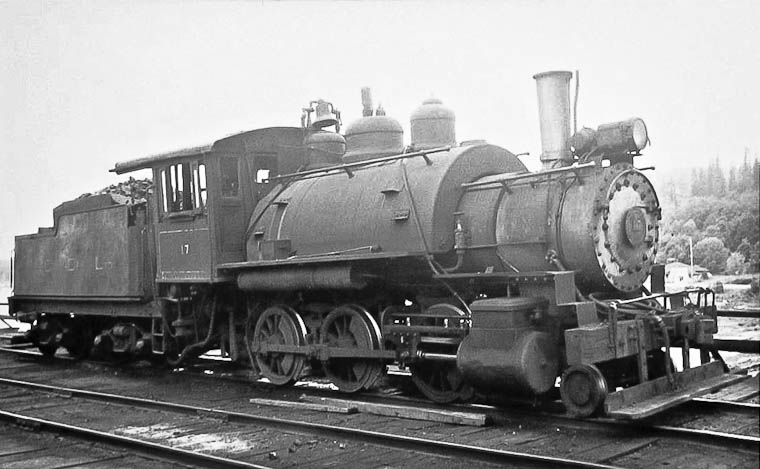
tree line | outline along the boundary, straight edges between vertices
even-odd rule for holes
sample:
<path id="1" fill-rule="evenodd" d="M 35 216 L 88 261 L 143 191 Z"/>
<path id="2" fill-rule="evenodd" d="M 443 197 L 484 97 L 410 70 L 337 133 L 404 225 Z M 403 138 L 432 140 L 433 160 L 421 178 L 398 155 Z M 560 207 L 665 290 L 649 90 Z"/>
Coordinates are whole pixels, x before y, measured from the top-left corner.
<path id="1" fill-rule="evenodd" d="M 751 163 L 746 151 L 743 164 L 728 168 L 728 177 L 717 158 L 705 168 L 692 168 L 689 194 L 679 194 L 674 184 L 670 181 L 664 202 L 663 219 L 661 223 L 657 262 L 677 261 L 689 264 L 692 253 L 694 262 L 714 273 L 740 274 L 760 271 L 760 163 L 756 157 Z"/>

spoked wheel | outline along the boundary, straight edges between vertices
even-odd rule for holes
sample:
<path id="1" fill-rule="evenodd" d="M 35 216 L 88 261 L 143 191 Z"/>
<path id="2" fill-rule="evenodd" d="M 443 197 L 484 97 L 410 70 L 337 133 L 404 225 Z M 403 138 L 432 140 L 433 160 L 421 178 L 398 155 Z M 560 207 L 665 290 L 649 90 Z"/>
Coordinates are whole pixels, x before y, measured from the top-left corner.
<path id="1" fill-rule="evenodd" d="M 470 385 L 466 384 L 455 363 L 435 362 L 423 362 L 410 367 L 413 381 L 419 390 L 429 399 L 437 403 L 449 403 L 457 401 L 466 401 L 471 399 L 474 394 L 474 390 Z"/>
<path id="2" fill-rule="evenodd" d="M 381 348 L 380 333 L 379 327 L 368 311 L 357 305 L 343 305 L 330 312 L 325 319 L 320 330 L 320 342 L 329 347 L 352 348 L 368 350 L 376 350 Z M 349 357 L 334 357 L 326 361 L 323 365 L 327 377 L 338 387 L 340 391 L 349 393 L 370 388 L 374 385 L 385 369 L 385 364 L 378 360 Z"/>
<path id="3" fill-rule="evenodd" d="M 468 401 L 474 396 L 474 389 L 466 383 L 454 362 L 443 362 L 423 361 L 410 366 L 413 381 L 419 390 L 429 399 L 437 403 L 449 403 L 457 401 Z M 456 306 L 446 303 L 440 303 L 427 308 L 421 321 L 420 325 L 459 329 L 465 327 L 466 313 Z M 446 353 L 454 353 L 460 342 L 459 338 L 439 337 L 422 337 L 421 340 L 426 351 Z"/>
<path id="4" fill-rule="evenodd" d="M 607 382 L 597 366 L 586 364 L 570 366 L 562 375 L 560 386 L 560 392 L 563 403 L 570 414 L 577 417 L 589 417 L 600 410 L 608 393 Z"/>
<path id="5" fill-rule="evenodd" d="M 35 331 L 36 338 L 35 342 L 41 353 L 45 356 L 53 356 L 57 350 L 59 346 L 58 336 L 62 331 L 60 324 L 56 319 L 48 318 L 43 318 L 39 322 Z"/>
<path id="6" fill-rule="evenodd" d="M 291 308 L 285 305 L 277 305 L 266 309 L 259 318 L 255 327 L 251 347 L 256 363 L 262 375 L 275 385 L 284 385 L 293 383 L 299 378 L 303 370 L 306 359 L 302 354 L 286 352 L 260 352 L 263 345 L 278 346 L 301 347 L 306 345 L 306 327 L 300 315 Z"/>

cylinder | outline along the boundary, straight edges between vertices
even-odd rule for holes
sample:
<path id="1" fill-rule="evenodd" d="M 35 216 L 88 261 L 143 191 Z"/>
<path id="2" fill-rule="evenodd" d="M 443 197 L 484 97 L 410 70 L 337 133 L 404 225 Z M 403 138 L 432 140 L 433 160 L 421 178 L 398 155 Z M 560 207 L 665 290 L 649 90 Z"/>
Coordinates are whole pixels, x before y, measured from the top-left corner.
<path id="1" fill-rule="evenodd" d="M 558 351 L 549 334 L 533 330 L 486 329 L 471 333 L 462 341 L 457 354 L 457 364 L 460 371 L 468 382 L 478 389 L 516 394 L 543 394 L 553 387 L 558 369 Z M 478 343 L 487 337 L 489 345 Z"/>
<path id="2" fill-rule="evenodd" d="M 572 164 L 573 159 L 568 143 L 571 132 L 570 103 L 570 90 L 569 86 L 572 73 L 568 71 L 550 71 L 537 74 L 532 77 L 536 80 L 542 150 L 541 159 L 544 169 L 548 169 L 560 164 L 556 162 L 560 160 L 562 165 Z"/>
<path id="3" fill-rule="evenodd" d="M 495 297 L 476 301 L 470 305 L 472 325 L 469 333 L 459 346 L 457 353 L 457 366 L 466 380 L 477 389 L 510 393 L 543 394 L 553 387 L 557 374 L 559 353 L 555 342 L 549 333 L 533 330 L 530 319 L 542 314 L 546 307 L 546 300 L 528 297 L 518 297 L 504 298 Z"/>

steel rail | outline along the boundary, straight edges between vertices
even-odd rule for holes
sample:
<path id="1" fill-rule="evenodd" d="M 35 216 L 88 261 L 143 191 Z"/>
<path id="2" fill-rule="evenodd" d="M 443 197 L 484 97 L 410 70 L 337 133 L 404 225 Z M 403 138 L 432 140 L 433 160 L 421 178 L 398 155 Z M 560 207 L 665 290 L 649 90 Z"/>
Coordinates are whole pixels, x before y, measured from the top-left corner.
<path id="1" fill-rule="evenodd" d="M 683 404 L 695 403 L 693 404 L 699 403 L 700 407 L 703 405 L 715 407 L 732 407 L 738 410 L 747 409 L 758 411 L 760 411 L 760 404 L 754 403 L 735 401 L 718 400 L 714 399 L 702 398 L 693 398 L 692 400 Z"/>
<path id="2" fill-rule="evenodd" d="M 629 421 L 600 418 L 578 419 L 564 415 L 541 413 L 541 416 L 562 419 L 573 424 L 588 424 L 597 427 L 636 429 L 640 437 L 643 433 L 653 436 L 684 439 L 702 444 L 712 444 L 718 446 L 743 450 L 757 451 L 760 446 L 760 437 L 736 434 L 703 429 L 695 429 Z"/>
<path id="3" fill-rule="evenodd" d="M 648 426 L 644 425 L 639 428 L 656 431 L 658 433 L 676 433 L 680 435 L 692 437 L 697 442 L 701 444 L 712 442 L 719 445 L 727 440 L 736 444 L 738 448 L 758 451 L 756 450 L 760 449 L 760 437 L 733 434 L 708 430 L 685 428 L 662 425 L 658 425 Z"/>
<path id="4" fill-rule="evenodd" d="M 88 440 L 104 443 L 137 452 L 142 456 L 150 456 L 168 460 L 179 463 L 195 465 L 202 467 L 217 468 L 271 469 L 269 467 L 232 459 L 220 457 L 202 453 L 185 450 L 138 439 L 48 420 L 0 410 L 0 419 L 13 423 L 24 425 L 37 429 L 66 434 Z"/>
<path id="5" fill-rule="evenodd" d="M 619 420 L 601 417 L 581 419 L 553 411 L 541 411 L 511 408 L 509 410 L 511 416 L 517 413 L 535 418 L 539 417 L 547 419 L 561 420 L 569 425 L 585 427 L 590 429 L 596 427 L 636 429 L 640 437 L 644 431 L 647 435 L 669 438 L 680 438 L 701 443 L 707 443 L 736 449 L 757 451 L 760 444 L 760 437 L 722 432 L 704 429 L 694 429 L 661 425 L 654 423 Z M 681 404 L 683 406 L 701 406 L 705 404 L 712 407 L 734 407 L 743 412 L 753 412 L 760 408 L 757 404 L 741 403 L 734 403 L 727 401 L 711 401 L 704 399 L 695 399 Z M 498 412 L 504 411 L 497 407 L 492 407 L 491 411 Z M 471 407 L 469 405 L 456 405 L 459 409 Z M 480 411 L 489 411 L 481 406 Z"/>
<path id="6" fill-rule="evenodd" d="M 499 418 L 507 415 L 513 418 L 517 415 L 528 417 L 536 420 L 540 418 L 552 421 L 551 426 L 561 421 L 564 425 L 592 430 L 625 428 L 637 430 L 637 436 L 648 435 L 654 437 L 681 439 L 741 450 L 757 451 L 760 446 L 760 437 L 722 432 L 704 429 L 696 429 L 659 425 L 653 423 L 618 420 L 607 418 L 591 418 L 581 419 L 558 412 L 515 407 L 505 409 L 489 405 L 478 405 L 477 410 Z M 752 412 L 760 408 L 757 404 L 739 403 L 735 406 L 742 411 Z M 457 410 L 472 410 L 473 406 L 466 404 L 455 404 L 450 407 Z M 706 404 L 719 407 L 724 401 L 714 401 Z M 702 404 L 706 399 L 696 402 L 689 401 L 683 404 Z M 724 405 L 733 407 L 734 403 L 729 403 Z"/>
<path id="7" fill-rule="evenodd" d="M 592 430 L 605 428 L 610 429 L 628 428 L 637 430 L 637 435 L 641 436 L 643 432 L 651 436 L 658 436 L 666 438 L 679 438 L 700 443 L 706 443 L 743 450 L 757 451 L 760 444 L 760 437 L 722 432 L 704 429 L 703 430 L 669 426 L 652 423 L 610 419 L 602 417 L 581 419 L 564 414 L 561 410 L 540 410 L 530 407 L 529 403 L 525 402 L 523 407 L 511 407 L 507 410 L 494 405 L 477 405 L 477 411 L 486 412 L 496 418 L 521 416 L 550 420 L 561 421 L 566 425 Z M 705 404 L 712 407 L 733 407 L 742 412 L 753 412 L 760 409 L 760 405 L 748 403 L 736 403 L 729 401 L 719 401 L 697 398 L 680 405 L 685 406 L 701 406 Z M 455 410 L 473 410 L 473 406 L 469 404 L 455 404 L 448 406 Z"/>
<path id="8" fill-rule="evenodd" d="M 275 426 L 281 423 L 283 428 L 304 426 L 317 431 L 326 431 L 342 436 L 353 433 L 369 432 L 368 438 L 375 440 L 380 444 L 389 445 L 383 441 L 388 437 L 392 443 L 395 438 L 414 438 L 382 433 L 373 436 L 375 432 L 341 427 L 328 427 L 306 422 L 276 419 L 245 414 L 132 397 L 52 386 L 35 383 L 0 378 L 0 384 L 21 386 L 98 400 L 116 400 L 129 404 L 160 409 L 169 409 L 179 412 L 212 415 L 231 420 L 236 419 L 242 422 L 254 422 Z M 579 419 L 555 412 L 539 411 L 535 409 L 527 410 L 513 407 L 508 410 L 511 416 L 518 414 L 540 418 L 561 420 L 575 426 L 585 427 L 630 428 L 647 432 L 654 436 L 678 438 L 745 450 L 757 450 L 760 443 L 760 437 L 705 430 L 692 429 L 602 418 Z M 716 401 L 705 399 L 696 399 L 691 404 L 714 406 L 727 406 L 752 410 L 760 408 L 759 404 L 743 403 L 736 403 L 729 401 Z M 479 411 L 503 413 L 504 409 L 490 405 L 478 406 Z M 454 409 L 471 408 L 466 403 L 449 406 Z M 18 350 L 0 348 L 0 351 L 18 353 Z M 565 466 L 569 467 L 606 467 L 604 466 Z M 418 445 L 409 449 L 421 450 Z M 484 448 L 480 449 L 490 451 L 501 451 Z M 379 400 L 389 400 L 387 396 Z M 442 441 L 437 444 L 447 444 Z"/>
<path id="9" fill-rule="evenodd" d="M 240 423 L 252 423 L 280 430 L 301 431 L 332 435 L 366 443 L 433 454 L 444 454 L 451 456 L 474 459 L 479 461 L 505 464 L 518 462 L 522 465 L 540 467 L 585 468 L 612 469 L 616 466 L 563 458 L 482 447 L 478 446 L 399 435 L 375 431 L 256 415 L 210 408 L 98 392 L 64 387 L 47 385 L 5 378 L 0 378 L 0 385 L 15 386 L 69 396 L 100 401 L 115 402 L 141 407 L 194 415 L 210 416 Z"/>
<path id="10" fill-rule="evenodd" d="M 50 362 L 59 360 L 64 362 L 73 361 L 79 361 L 75 358 L 70 356 L 45 356 L 38 350 L 36 346 L 31 346 L 27 348 L 21 347 L 17 348 L 11 347 L 0 347 L 0 352 L 4 352 L 22 356 L 34 357 L 40 359 Z M 26 344 L 18 344 L 22 346 Z M 92 363 L 99 363 L 97 362 L 91 362 Z"/>

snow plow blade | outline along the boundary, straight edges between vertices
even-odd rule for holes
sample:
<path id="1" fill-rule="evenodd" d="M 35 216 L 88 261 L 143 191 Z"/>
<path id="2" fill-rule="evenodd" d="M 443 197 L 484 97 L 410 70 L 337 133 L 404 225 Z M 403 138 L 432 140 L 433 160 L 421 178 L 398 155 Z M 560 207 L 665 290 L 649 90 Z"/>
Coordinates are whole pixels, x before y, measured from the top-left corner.
<path id="1" fill-rule="evenodd" d="M 619 419 L 635 420 L 648 417 L 697 397 L 744 380 L 748 376 L 724 373 L 723 362 L 716 361 L 672 374 L 673 384 L 670 383 L 667 376 L 662 377 L 609 394 L 605 400 L 604 409 L 608 416 Z"/>

